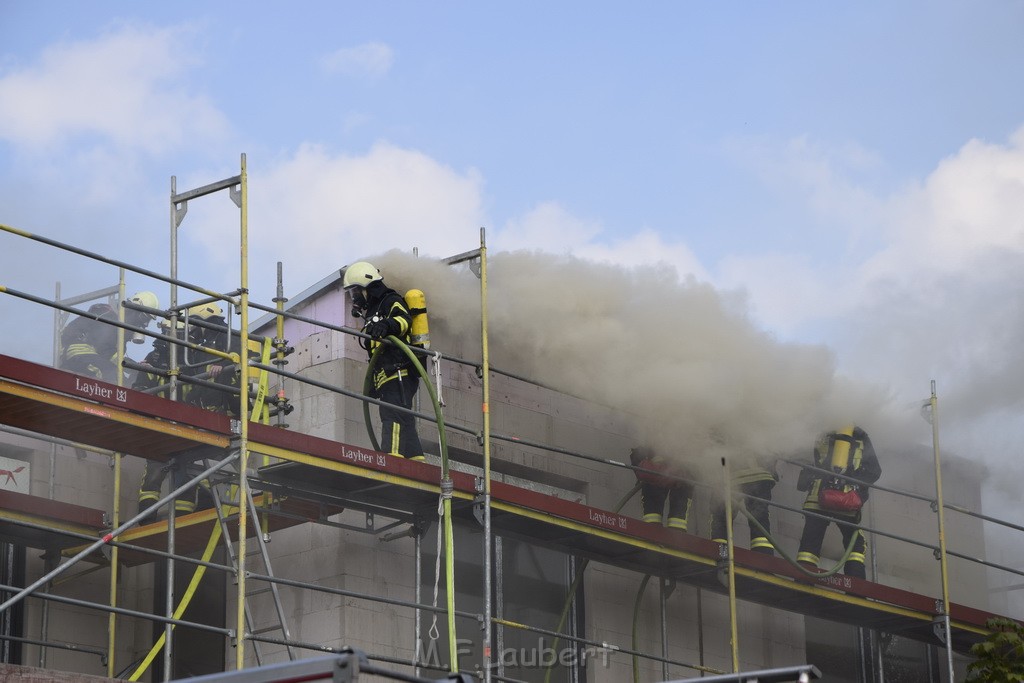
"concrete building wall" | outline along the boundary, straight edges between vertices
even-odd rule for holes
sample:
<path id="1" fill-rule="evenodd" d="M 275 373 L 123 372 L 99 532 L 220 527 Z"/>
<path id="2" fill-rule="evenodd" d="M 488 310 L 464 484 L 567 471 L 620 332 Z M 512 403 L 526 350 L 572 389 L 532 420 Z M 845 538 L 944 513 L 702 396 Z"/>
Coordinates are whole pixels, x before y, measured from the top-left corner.
<path id="1" fill-rule="evenodd" d="M 64 445 L 53 445 L 47 441 L 9 434 L 1 434 L 5 452 L 13 450 L 31 466 L 31 495 L 102 510 L 112 521 L 115 480 L 112 455 Z M 108 646 L 108 614 L 87 607 L 29 597 L 24 600 L 25 637 L 38 640 L 45 633 L 45 640 L 105 651 Z M 110 595 L 110 576 L 107 563 L 97 558 L 80 563 L 57 578 L 46 590 L 53 595 L 82 601 L 107 603 Z M 47 669 L 104 676 L 108 668 L 100 656 L 80 650 L 47 647 L 44 654 L 37 644 L 24 644 L 22 661 L 28 664 L 44 664 Z M 147 565 L 136 569 L 123 569 L 120 573 L 117 591 L 118 607 L 149 613 L 153 605 L 151 567 Z M 126 665 L 150 648 L 149 621 L 126 616 L 118 616 L 119 636 L 115 661 Z M 136 513 L 136 497 L 144 466 L 142 459 L 125 455 L 121 460 L 121 521 Z M 50 571 L 62 558 L 45 558 L 42 549 L 26 548 L 26 583 L 31 583 Z M 83 546 L 91 541 L 82 539 Z"/>

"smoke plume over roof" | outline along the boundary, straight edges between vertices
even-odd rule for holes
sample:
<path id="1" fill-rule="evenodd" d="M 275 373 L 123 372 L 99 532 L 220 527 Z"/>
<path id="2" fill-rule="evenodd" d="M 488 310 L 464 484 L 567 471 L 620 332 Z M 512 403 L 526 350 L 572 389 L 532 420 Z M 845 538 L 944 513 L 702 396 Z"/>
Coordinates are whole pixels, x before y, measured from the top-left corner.
<path id="1" fill-rule="evenodd" d="M 739 459 L 758 455 L 791 456 L 807 452 L 817 433 L 854 421 L 868 429 L 889 427 L 887 394 L 878 387 L 860 386 L 837 373 L 833 355 L 823 346 L 780 342 L 756 326 L 747 315 L 745 298 L 680 275 L 670 266 L 624 267 L 543 253 L 522 251 L 498 253 L 488 260 L 489 344 L 491 365 L 631 415 L 637 443 L 648 443 L 665 455 L 691 463 L 714 465 L 723 454 Z M 426 291 L 435 348 L 448 352 L 456 343 L 460 357 L 480 359 L 480 280 L 466 268 L 391 252 L 375 259 L 389 285 L 401 290 L 415 286 Z"/>

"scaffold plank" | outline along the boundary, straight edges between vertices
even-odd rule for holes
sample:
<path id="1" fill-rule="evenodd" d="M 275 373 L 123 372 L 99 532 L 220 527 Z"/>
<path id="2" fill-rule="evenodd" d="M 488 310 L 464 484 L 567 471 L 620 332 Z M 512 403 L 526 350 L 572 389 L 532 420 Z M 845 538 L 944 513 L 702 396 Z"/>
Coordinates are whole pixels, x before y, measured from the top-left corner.
<path id="1" fill-rule="evenodd" d="M 250 520 L 247 530 L 249 538 L 261 530 L 271 533 L 302 524 L 321 521 L 344 510 L 341 506 L 321 504 L 304 499 L 261 493 L 254 495 L 253 500 L 260 513 L 260 519 L 256 521 Z M 188 555 L 201 550 L 206 546 L 215 525 L 219 523 L 216 509 L 208 508 L 175 517 L 175 554 Z M 164 518 L 130 529 L 115 539 L 120 542 L 152 550 L 167 551 L 168 520 Z M 155 561 L 158 556 L 139 550 L 120 548 L 119 561 L 128 566 L 135 566 Z M 237 505 L 224 504 L 221 509 L 231 522 L 232 516 L 237 514 Z M 231 540 L 237 541 L 237 526 L 229 523 L 228 527 Z M 79 545 L 65 550 L 64 555 L 74 555 L 86 546 Z M 92 560 L 104 563 L 107 559 L 105 555 L 98 553 Z M 266 526 L 262 526 L 265 518 Z"/>
<path id="2" fill-rule="evenodd" d="M 227 447 L 231 439 L 230 421 L 226 416 L 111 384 L 0 354 L 0 421 L 11 426 L 96 447 L 164 462 L 177 453 L 200 444 Z"/>
<path id="3" fill-rule="evenodd" d="M 0 490 L 0 540 L 49 551 L 81 544 L 81 539 L 73 534 L 96 535 L 105 527 L 104 511 L 11 491 Z"/>

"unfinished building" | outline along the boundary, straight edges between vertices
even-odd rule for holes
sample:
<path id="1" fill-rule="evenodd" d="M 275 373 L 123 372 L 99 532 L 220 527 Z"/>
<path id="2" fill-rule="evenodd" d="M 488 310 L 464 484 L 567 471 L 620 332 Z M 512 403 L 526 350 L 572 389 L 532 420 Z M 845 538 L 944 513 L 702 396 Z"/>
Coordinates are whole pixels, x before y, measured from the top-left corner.
<path id="1" fill-rule="evenodd" d="M 461 670 L 486 681 L 657 681 L 813 663 L 832 681 L 945 681 L 962 677 L 969 647 L 990 633 L 985 623 L 1008 603 L 993 603 L 991 589 L 1011 584 L 1020 571 L 985 560 L 986 525 L 1010 526 L 981 513 L 980 483 L 970 466 L 948 458 L 927 477 L 888 473 L 874 490 L 862 525 L 871 538 L 868 579 L 805 571 L 790 560 L 803 523 L 796 462 L 783 461 L 772 507 L 776 557 L 750 551 L 745 523 L 723 544 L 710 540 L 703 519 L 720 486 L 698 484 L 688 533 L 641 521 L 628 454 L 634 444 L 626 416 L 609 407 L 491 366 L 487 347 L 469 352 L 456 337 L 421 354 L 425 388 L 416 412 L 429 457 L 423 463 L 390 456 L 375 448 L 373 399 L 366 399 L 367 360 L 337 272 L 300 294 L 265 304 L 249 301 L 246 269 L 246 191 L 244 156 L 240 175 L 188 192 L 171 191 L 172 232 L 184 217 L 183 205 L 206 195 L 227 191 L 241 210 L 242 280 L 236 292 L 216 293 L 170 275 L 146 271 L 3 225 L 5 249 L 30 241 L 119 268 L 119 284 L 99 296 L 125 302 L 125 271 L 169 286 L 168 330 L 200 324 L 186 315 L 194 304 L 214 299 L 236 312 L 240 386 L 252 390 L 237 419 L 175 401 L 170 389 L 185 379 L 170 371 L 160 390 L 147 392 L 87 378 L 12 355 L 0 355 L 0 533 L 3 554 L 0 641 L 6 663 L 135 680 L 165 680 L 304 659 L 355 647 L 376 663 L 430 679 Z M 2 293 L 22 305 L 54 310 L 60 326 L 69 316 L 86 315 L 83 298 L 42 297 L 6 283 Z M 480 248 L 449 259 L 451 267 L 472 268 L 481 289 L 482 339 L 487 340 L 487 251 L 482 232 Z M 136 488 L 148 461 L 168 472 L 157 510 L 139 510 Z M 822 553 L 833 565 L 845 554 L 831 536 Z M 183 360 L 203 350 L 172 334 Z M 174 500 L 189 496 L 198 503 L 192 511 L 175 510 Z M 122 319 L 114 325 L 126 335 L 137 331 Z M 745 501 L 726 496 L 739 511 Z"/>

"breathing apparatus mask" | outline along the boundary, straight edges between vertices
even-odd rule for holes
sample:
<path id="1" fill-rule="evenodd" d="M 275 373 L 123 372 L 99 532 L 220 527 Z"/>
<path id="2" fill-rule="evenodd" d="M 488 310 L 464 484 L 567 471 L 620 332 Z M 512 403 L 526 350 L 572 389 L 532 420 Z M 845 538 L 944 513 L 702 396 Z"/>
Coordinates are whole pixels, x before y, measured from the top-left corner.
<path id="1" fill-rule="evenodd" d="M 137 311 L 127 311 L 126 322 L 137 327 L 148 327 L 149 323 L 153 320 L 153 316 Z M 138 331 L 132 331 L 130 339 L 133 344 L 142 344 L 146 342 L 146 335 Z"/>
<path id="2" fill-rule="evenodd" d="M 366 311 L 367 304 L 365 288 L 358 286 L 352 286 L 347 289 L 351 297 L 352 302 L 351 315 L 355 318 L 359 318 L 363 317 Z"/>
<path id="3" fill-rule="evenodd" d="M 132 303 L 154 309 L 159 309 L 159 301 L 156 295 L 150 291 L 140 291 L 133 295 L 130 299 Z M 137 327 L 148 327 L 149 323 L 156 318 L 154 315 L 142 311 L 132 310 L 128 310 L 125 316 L 126 321 Z M 143 344 L 146 340 L 146 336 L 140 332 L 132 332 L 131 341 L 136 344 Z M 131 320 L 128 319 L 130 315 Z"/>

